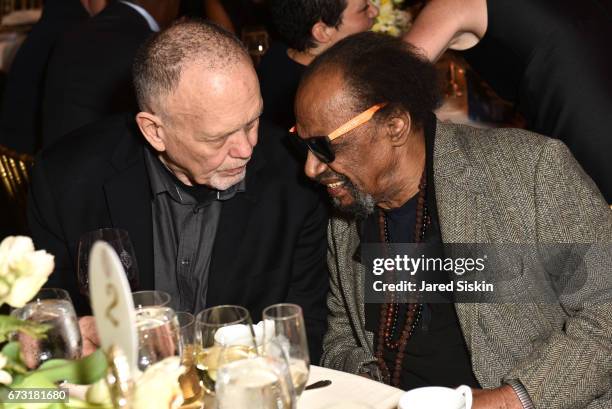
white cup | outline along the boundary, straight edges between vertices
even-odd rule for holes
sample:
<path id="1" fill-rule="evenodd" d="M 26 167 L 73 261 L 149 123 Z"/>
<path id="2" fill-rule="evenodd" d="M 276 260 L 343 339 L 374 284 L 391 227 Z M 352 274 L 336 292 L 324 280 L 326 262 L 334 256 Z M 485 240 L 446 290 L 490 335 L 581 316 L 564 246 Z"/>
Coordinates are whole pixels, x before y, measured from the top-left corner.
<path id="1" fill-rule="evenodd" d="M 472 393 L 471 388 L 465 385 L 461 385 L 456 389 L 441 387 L 428 387 L 418 388 L 407 392 L 402 395 L 399 402 L 399 409 L 429 409 L 433 408 L 440 409 L 472 409 Z"/>

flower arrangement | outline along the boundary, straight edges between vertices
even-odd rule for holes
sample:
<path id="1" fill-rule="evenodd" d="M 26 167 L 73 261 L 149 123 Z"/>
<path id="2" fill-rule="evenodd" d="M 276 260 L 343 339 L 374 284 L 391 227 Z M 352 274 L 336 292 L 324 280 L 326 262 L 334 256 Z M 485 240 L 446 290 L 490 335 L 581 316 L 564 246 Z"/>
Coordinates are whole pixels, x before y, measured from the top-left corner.
<path id="1" fill-rule="evenodd" d="M 112 409 L 112 405 L 109 390 L 105 380 L 109 369 L 107 356 L 101 349 L 79 360 L 51 359 L 45 362 L 35 370 L 29 370 L 23 359 L 20 342 L 10 340 L 13 333 L 22 333 L 33 339 L 44 338 L 49 326 L 0 314 L 0 409 L 65 409 L 69 408 L 90 409 Z M 22 236 L 9 236 L 0 243 L 0 306 L 7 304 L 14 308 L 20 308 L 27 304 L 38 292 L 47 280 L 54 267 L 54 257 L 43 250 L 36 251 L 30 238 Z M 132 396 L 131 409 L 166 409 L 178 407 L 182 402 L 178 378 L 183 370 L 178 357 L 170 357 L 150 367 L 136 379 Z M 68 402 L 40 403 L 29 403 L 11 402 L 6 399 L 14 389 L 44 388 L 50 390 L 57 389 L 60 382 L 77 385 L 90 385 L 83 399 L 70 397 Z"/>
<path id="2" fill-rule="evenodd" d="M 410 12 L 400 9 L 400 7 L 405 0 L 371 0 L 379 8 L 379 14 L 373 27 L 372 28 L 373 31 L 384 33 L 397 37 L 403 34 L 410 27 L 412 20 L 412 16 Z"/>

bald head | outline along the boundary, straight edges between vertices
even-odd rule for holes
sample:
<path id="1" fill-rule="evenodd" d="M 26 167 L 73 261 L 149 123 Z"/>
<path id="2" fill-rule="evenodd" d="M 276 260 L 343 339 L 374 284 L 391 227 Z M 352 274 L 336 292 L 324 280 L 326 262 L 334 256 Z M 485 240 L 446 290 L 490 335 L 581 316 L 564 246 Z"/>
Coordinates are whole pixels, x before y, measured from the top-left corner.
<path id="1" fill-rule="evenodd" d="M 154 104 L 176 90 L 181 79 L 181 75 L 188 65 L 197 64 L 200 69 L 214 71 L 226 71 L 244 64 L 252 64 L 249 56 L 243 45 L 234 35 L 211 23 L 198 20 L 189 20 L 176 23 L 155 35 L 141 47 L 135 59 L 133 70 L 133 79 L 139 105 L 142 111 L 150 111 L 155 110 Z"/>

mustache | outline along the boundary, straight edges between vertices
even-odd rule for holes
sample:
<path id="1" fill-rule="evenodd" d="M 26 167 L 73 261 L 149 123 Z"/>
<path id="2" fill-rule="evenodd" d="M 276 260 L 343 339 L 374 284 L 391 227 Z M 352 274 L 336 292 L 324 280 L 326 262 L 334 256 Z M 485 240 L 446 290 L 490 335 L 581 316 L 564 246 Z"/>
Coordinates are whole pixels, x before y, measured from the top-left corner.
<path id="1" fill-rule="evenodd" d="M 335 172 L 329 169 L 327 169 L 327 170 L 320 174 L 315 177 L 315 180 L 320 183 L 321 183 L 325 180 L 333 179 L 337 179 L 339 181 L 346 182 L 350 182 L 350 180 L 345 176 L 341 174 Z"/>
<path id="2" fill-rule="evenodd" d="M 223 167 L 218 168 L 219 171 L 229 170 L 241 167 L 247 165 L 250 159 L 249 157 L 249 160 L 242 161 L 229 163 L 222 166 Z"/>

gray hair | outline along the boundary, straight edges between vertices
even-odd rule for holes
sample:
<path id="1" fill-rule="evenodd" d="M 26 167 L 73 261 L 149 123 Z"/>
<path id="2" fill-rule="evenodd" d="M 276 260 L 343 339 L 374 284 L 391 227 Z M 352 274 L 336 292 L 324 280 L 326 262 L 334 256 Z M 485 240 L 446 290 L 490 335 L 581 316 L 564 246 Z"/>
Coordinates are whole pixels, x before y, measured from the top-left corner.
<path id="1" fill-rule="evenodd" d="M 135 58 L 133 66 L 133 82 L 140 110 L 152 110 L 152 102 L 175 91 L 179 84 L 182 68 L 189 62 L 196 62 L 206 69 L 227 69 L 241 62 L 250 61 L 249 55 L 243 44 L 234 35 L 213 23 L 202 20 L 191 19 L 177 22 L 166 29 L 154 35 L 141 46 Z"/>

